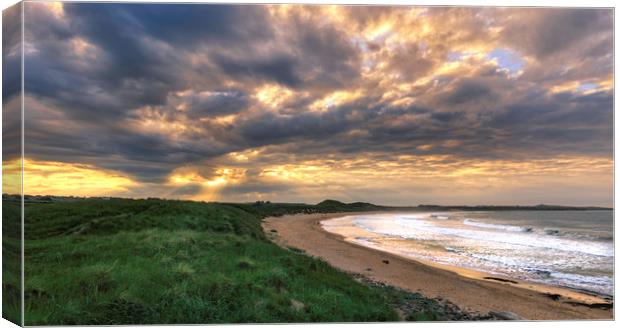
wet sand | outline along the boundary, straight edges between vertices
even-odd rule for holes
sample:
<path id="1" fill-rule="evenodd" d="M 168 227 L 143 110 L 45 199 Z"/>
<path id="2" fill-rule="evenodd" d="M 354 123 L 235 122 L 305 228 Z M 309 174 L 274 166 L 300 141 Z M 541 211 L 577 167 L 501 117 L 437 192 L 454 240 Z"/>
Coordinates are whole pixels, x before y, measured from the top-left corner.
<path id="1" fill-rule="evenodd" d="M 415 260 L 358 245 L 348 241 L 340 235 L 328 232 L 321 227 L 320 221 L 357 213 L 335 213 L 333 214 L 311 214 L 271 217 L 264 220 L 263 225 L 266 235 L 282 246 L 302 249 L 309 255 L 323 259 L 331 265 L 343 271 L 363 275 L 370 279 L 415 292 L 419 292 L 428 297 L 445 299 L 457 304 L 463 311 L 486 313 L 490 311 L 505 311 L 512 312 L 527 320 L 598 319 L 613 319 L 613 310 L 597 308 L 597 304 L 610 302 L 599 297 L 568 289 L 536 284 L 464 269 Z"/>

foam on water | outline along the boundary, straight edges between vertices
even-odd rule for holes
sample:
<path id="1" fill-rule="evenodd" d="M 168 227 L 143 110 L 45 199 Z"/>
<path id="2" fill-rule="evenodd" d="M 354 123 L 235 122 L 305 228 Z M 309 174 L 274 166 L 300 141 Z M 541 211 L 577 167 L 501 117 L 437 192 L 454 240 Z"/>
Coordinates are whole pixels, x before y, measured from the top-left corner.
<path id="1" fill-rule="evenodd" d="M 520 279 L 588 290 L 613 296 L 613 239 L 605 232 L 607 228 L 603 225 L 590 230 L 583 227 L 583 221 L 572 226 L 564 222 L 562 228 L 545 226 L 545 214 L 527 213 L 519 213 L 519 220 L 493 220 L 493 212 L 480 214 L 474 219 L 471 213 L 425 213 L 359 215 L 338 219 L 327 220 L 322 224 L 327 228 L 351 224 L 371 233 L 377 237 L 354 239 L 357 243 L 407 256 L 509 276 Z M 587 216 L 587 211 L 580 214 Z"/>
<path id="2" fill-rule="evenodd" d="M 533 228 L 501 224 L 496 224 L 484 223 L 480 222 L 470 219 L 466 219 L 462 222 L 466 225 L 484 228 L 488 229 L 501 230 L 513 232 L 532 232 Z"/>

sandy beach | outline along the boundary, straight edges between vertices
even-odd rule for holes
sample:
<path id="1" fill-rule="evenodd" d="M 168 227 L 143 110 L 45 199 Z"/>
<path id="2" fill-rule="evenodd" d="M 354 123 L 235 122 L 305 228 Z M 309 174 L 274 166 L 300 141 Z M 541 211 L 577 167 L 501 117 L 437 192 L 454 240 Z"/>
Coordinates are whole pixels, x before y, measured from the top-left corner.
<path id="1" fill-rule="evenodd" d="M 320 222 L 332 218 L 344 216 L 351 213 L 291 215 L 279 217 L 271 217 L 264 220 L 263 227 L 267 236 L 282 246 L 302 249 L 309 255 L 320 258 L 337 268 L 343 271 L 362 275 L 370 279 L 415 292 L 419 292 L 428 297 L 445 299 L 456 304 L 464 311 L 486 313 L 490 311 L 508 311 L 528 320 L 604 319 L 613 319 L 613 309 L 598 308 L 596 304 L 609 303 L 609 301 L 597 296 L 579 292 L 574 290 L 538 284 L 495 276 L 480 272 L 415 260 L 354 244 L 337 234 L 331 233 L 322 228 Z"/>

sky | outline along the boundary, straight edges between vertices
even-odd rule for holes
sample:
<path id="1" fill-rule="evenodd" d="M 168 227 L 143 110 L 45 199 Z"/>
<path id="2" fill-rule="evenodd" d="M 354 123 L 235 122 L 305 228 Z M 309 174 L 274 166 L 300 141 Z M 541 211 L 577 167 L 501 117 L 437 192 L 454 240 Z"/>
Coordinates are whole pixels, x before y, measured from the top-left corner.
<path id="1" fill-rule="evenodd" d="M 612 9 L 365 6 L 139 4 L 27 2 L 24 11 L 24 38 L 25 193 L 85 196 L 155 197 L 215 201 L 246 202 L 260 200 L 315 203 L 325 199 L 372 202 L 387 205 L 447 204 L 548 204 L 612 206 L 613 200 L 613 13 Z M 17 9 L 5 10 L 3 61 L 5 71 L 3 97 L 4 170 L 7 175 L 19 169 L 19 146 L 10 138 L 19 135 L 20 92 L 17 84 L 21 44 Z"/>

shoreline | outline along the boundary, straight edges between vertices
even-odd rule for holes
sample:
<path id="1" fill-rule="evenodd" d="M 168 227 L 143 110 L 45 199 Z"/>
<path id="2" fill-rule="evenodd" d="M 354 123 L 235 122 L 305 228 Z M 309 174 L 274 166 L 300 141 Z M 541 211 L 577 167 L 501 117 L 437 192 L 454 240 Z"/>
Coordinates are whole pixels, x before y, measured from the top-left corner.
<path id="1" fill-rule="evenodd" d="M 349 273 L 361 275 L 369 279 L 413 292 L 419 292 L 428 297 L 448 300 L 468 312 L 487 313 L 491 311 L 505 311 L 512 312 L 527 320 L 607 319 L 613 319 L 613 309 L 605 308 L 613 305 L 601 295 L 592 295 L 567 288 L 533 283 L 463 268 L 445 265 L 406 257 L 374 248 L 367 247 L 351 241 L 341 235 L 325 230 L 320 221 L 360 213 L 330 213 L 326 214 L 298 214 L 264 218 L 262 225 L 267 236 L 281 246 L 303 249 L 308 255 L 320 258 L 336 268 Z M 381 211 L 364 213 L 385 213 Z"/>
<path id="2" fill-rule="evenodd" d="M 606 302 L 613 298 L 613 296 L 595 291 L 562 286 L 529 281 L 500 274 L 496 274 L 470 268 L 462 267 L 445 263 L 435 262 L 427 259 L 417 258 L 394 252 L 357 241 L 355 238 L 347 237 L 352 231 L 355 235 L 369 237 L 381 237 L 379 235 L 354 226 L 351 221 L 351 226 L 347 227 L 338 226 L 334 227 L 322 224 L 328 220 L 342 217 L 337 216 L 325 219 L 319 221 L 321 228 L 326 232 L 340 238 L 349 243 L 376 250 L 385 253 L 401 257 L 406 260 L 411 260 L 419 262 L 426 265 L 456 273 L 461 276 L 481 280 L 489 280 L 499 282 L 508 283 L 516 287 L 547 293 L 550 295 L 559 295 L 589 304 Z M 406 214 L 413 212 L 394 212 L 397 214 L 401 213 Z"/>

